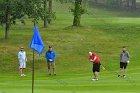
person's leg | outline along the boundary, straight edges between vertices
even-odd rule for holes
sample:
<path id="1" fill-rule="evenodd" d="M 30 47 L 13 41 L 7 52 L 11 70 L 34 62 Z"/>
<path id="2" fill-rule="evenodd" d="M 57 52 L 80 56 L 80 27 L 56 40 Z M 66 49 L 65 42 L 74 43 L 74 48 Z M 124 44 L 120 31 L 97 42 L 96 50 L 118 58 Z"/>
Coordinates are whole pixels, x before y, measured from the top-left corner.
<path id="1" fill-rule="evenodd" d="M 23 71 L 21 67 L 20 70 L 20 75 L 23 76 Z"/>
<path id="2" fill-rule="evenodd" d="M 53 74 L 56 75 L 55 68 L 55 64 L 56 63 L 52 62 Z"/>
<path id="3" fill-rule="evenodd" d="M 122 68 L 120 68 L 118 73 L 118 77 L 120 77 L 121 76 Z"/>
<path id="4" fill-rule="evenodd" d="M 19 64 L 19 68 L 20 76 L 23 76 L 23 62 L 20 62 Z"/>
<path id="5" fill-rule="evenodd" d="M 26 62 L 24 62 L 23 65 L 22 72 L 23 76 L 27 76 L 25 74 Z"/>
<path id="6" fill-rule="evenodd" d="M 95 79 L 95 72 L 93 72 L 92 80 L 93 79 Z"/>
<path id="7" fill-rule="evenodd" d="M 48 61 L 48 74 L 51 75 L 50 69 L 51 65 L 50 61 L 49 63 Z"/>
<path id="8" fill-rule="evenodd" d="M 126 77 L 127 69 L 126 70 L 127 66 L 127 63 L 125 63 L 124 68 L 124 73 L 123 77 L 125 78 Z"/>
<path id="9" fill-rule="evenodd" d="M 125 78 L 126 77 L 127 69 L 125 67 L 124 72 L 123 78 L 124 77 Z"/>
<path id="10" fill-rule="evenodd" d="M 98 73 L 99 72 L 95 71 L 95 79 L 98 80 Z"/>
<path id="11" fill-rule="evenodd" d="M 95 77 L 95 65 L 93 63 L 93 69 L 92 67 L 93 74 L 93 78 L 92 78 L 94 81 Z"/>
<path id="12" fill-rule="evenodd" d="M 121 62 L 120 63 L 120 68 L 118 72 L 118 77 L 122 76 L 121 75 L 121 74 L 123 67 L 124 64 Z"/>
<path id="13" fill-rule="evenodd" d="M 92 80 L 98 80 L 98 73 L 100 70 L 100 64 L 98 63 L 94 63 L 93 68 L 93 70 L 94 76 Z"/>
<path id="14" fill-rule="evenodd" d="M 26 76 L 25 73 L 25 68 L 23 68 L 22 71 L 23 74 L 21 75 Z"/>

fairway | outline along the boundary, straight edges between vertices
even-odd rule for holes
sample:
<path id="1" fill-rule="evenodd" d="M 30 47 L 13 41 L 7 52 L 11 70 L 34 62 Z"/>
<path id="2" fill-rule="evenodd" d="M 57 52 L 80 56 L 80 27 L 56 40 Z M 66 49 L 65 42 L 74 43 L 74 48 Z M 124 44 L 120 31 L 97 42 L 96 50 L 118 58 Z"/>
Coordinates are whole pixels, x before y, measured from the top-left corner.
<path id="1" fill-rule="evenodd" d="M 42 38 L 45 45 L 45 49 L 40 56 L 35 53 L 35 88 L 34 93 L 139 93 L 140 91 L 140 51 L 140 41 L 140 12 L 136 11 L 137 12 L 132 13 L 128 11 L 115 11 L 93 7 L 88 9 L 89 14 L 84 14 L 81 19 L 81 27 L 71 27 L 73 17 L 72 13 L 68 11 L 70 4 L 63 4 L 55 3 L 54 9 L 57 17 L 55 21 L 47 28 L 43 28 L 43 22 L 40 20 L 37 26 L 40 32 Z M 30 19 L 26 19 L 26 25 L 21 24 L 18 20 L 17 25 L 12 25 L 10 32 L 10 38 L 6 40 L 2 38 L 4 38 L 4 27 L 0 26 L 0 93 L 31 93 L 32 83 L 31 78 L 32 80 L 32 51 L 29 47 L 33 33 L 33 24 Z M 88 59 L 88 52 L 94 49 L 101 59 L 102 62 L 105 66 L 106 70 L 101 70 L 98 81 L 92 81 L 92 65 Z M 57 56 L 56 61 L 56 68 L 57 76 L 48 76 L 47 70 L 47 66 L 45 57 L 45 53 L 49 45 L 53 46 Z M 123 46 L 126 46 L 129 52 L 131 57 L 130 62 L 128 65 L 127 76 L 126 78 L 118 78 L 117 75 L 119 68 L 120 55 Z M 26 72 L 27 76 L 25 77 L 20 77 L 18 71 L 18 64 L 17 53 L 22 45 L 27 53 L 28 60 Z"/>
<path id="2" fill-rule="evenodd" d="M 41 92 L 44 93 L 48 92 L 49 93 L 87 93 L 94 93 L 92 92 L 100 93 L 104 92 L 105 93 L 112 93 L 113 90 L 113 93 L 139 93 L 139 89 L 140 81 L 138 77 L 140 76 L 140 74 L 136 73 L 131 74 L 129 73 L 128 77 L 124 79 L 125 78 L 117 78 L 114 72 L 107 72 L 107 71 L 103 73 L 100 73 L 101 77 L 100 76 L 99 81 L 92 81 L 91 78 L 90 74 L 85 75 L 79 74 L 80 75 L 74 74 L 62 75 L 46 77 L 45 75 L 40 76 L 36 76 L 35 81 L 35 93 Z M 1 89 L 0 93 L 26 93 L 31 93 L 31 77 L 29 76 L 25 77 L 11 76 L 1 76 L 0 79 L 4 78 L 2 79 L 4 80 L 0 80 L 1 84 L 0 91 Z"/>

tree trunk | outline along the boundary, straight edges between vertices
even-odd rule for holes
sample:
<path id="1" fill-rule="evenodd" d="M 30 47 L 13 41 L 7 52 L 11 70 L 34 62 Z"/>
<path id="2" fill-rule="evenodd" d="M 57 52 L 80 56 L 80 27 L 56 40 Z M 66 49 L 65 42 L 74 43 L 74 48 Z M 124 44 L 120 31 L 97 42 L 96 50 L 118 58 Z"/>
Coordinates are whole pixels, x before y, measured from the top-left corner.
<path id="1" fill-rule="evenodd" d="M 99 3 L 98 2 L 98 0 L 95 0 L 95 4 Z"/>
<path id="2" fill-rule="evenodd" d="M 126 7 L 129 8 L 130 6 L 130 0 L 126 0 L 127 4 L 126 2 Z"/>
<path id="3" fill-rule="evenodd" d="M 136 0 L 131 0 L 132 4 L 131 8 L 133 11 L 136 10 Z"/>
<path id="4" fill-rule="evenodd" d="M 44 19 L 44 28 L 46 28 L 48 24 L 47 15 L 47 0 L 44 0 L 44 12 L 45 10 Z"/>
<path id="5" fill-rule="evenodd" d="M 122 5 L 122 0 L 118 0 L 118 6 L 121 7 Z"/>
<path id="6" fill-rule="evenodd" d="M 52 0 L 48 0 L 49 2 L 49 6 L 48 10 L 49 8 L 49 12 L 48 23 L 50 24 L 52 20 L 51 16 L 52 12 Z"/>
<path id="7" fill-rule="evenodd" d="M 10 6 L 9 8 L 10 4 L 9 6 L 9 0 L 6 0 L 7 4 L 5 12 L 6 17 L 6 21 L 5 34 L 5 39 L 8 39 L 10 26 Z"/>
<path id="8" fill-rule="evenodd" d="M 80 26 L 81 14 L 81 8 L 82 0 L 75 0 L 75 6 L 74 13 L 73 26 Z"/>

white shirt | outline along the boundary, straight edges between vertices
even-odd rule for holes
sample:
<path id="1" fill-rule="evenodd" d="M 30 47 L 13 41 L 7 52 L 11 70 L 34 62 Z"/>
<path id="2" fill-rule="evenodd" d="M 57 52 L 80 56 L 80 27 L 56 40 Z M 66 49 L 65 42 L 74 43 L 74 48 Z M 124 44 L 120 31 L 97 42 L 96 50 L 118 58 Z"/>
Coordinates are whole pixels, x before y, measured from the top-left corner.
<path id="1" fill-rule="evenodd" d="M 19 61 L 22 62 L 26 62 L 27 61 L 26 56 L 26 52 L 24 51 L 19 51 L 18 56 Z"/>

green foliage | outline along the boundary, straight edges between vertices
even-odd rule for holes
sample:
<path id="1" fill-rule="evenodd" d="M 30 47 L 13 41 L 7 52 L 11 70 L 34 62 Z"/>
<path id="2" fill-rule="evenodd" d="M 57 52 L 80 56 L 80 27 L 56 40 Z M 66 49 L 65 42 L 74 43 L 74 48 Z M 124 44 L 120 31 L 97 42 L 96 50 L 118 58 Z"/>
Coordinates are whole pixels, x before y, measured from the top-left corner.
<path id="1" fill-rule="evenodd" d="M 74 0 L 55 0 L 58 1 L 62 3 L 68 3 L 76 1 Z"/>
<path id="2" fill-rule="evenodd" d="M 10 12 L 8 12 L 10 16 L 10 20 L 9 18 L 11 24 L 14 24 L 16 19 L 21 19 L 19 18 L 23 17 L 23 12 L 21 11 L 21 7 L 17 7 L 20 5 L 18 5 L 20 1 L 18 0 L 11 0 L 13 1 L 9 0 L 8 2 L 5 0 L 4 0 L 0 2 L 0 23 L 2 24 L 6 23 L 6 8 L 8 5 L 9 9 L 8 11 Z"/>
<path id="3" fill-rule="evenodd" d="M 30 17 L 34 23 L 38 22 L 38 21 L 40 18 L 44 13 L 43 14 L 44 10 L 43 12 L 44 9 L 42 4 L 43 2 L 43 0 L 24 0 L 21 2 L 23 2 L 20 7 L 24 7 L 23 8 L 24 13 L 28 15 L 29 19 Z"/>
<path id="4" fill-rule="evenodd" d="M 56 0 L 59 1 L 62 3 L 68 3 L 69 2 L 73 4 L 74 6 L 74 8 L 70 8 L 70 11 L 73 13 L 74 17 L 73 22 L 73 26 L 80 26 L 81 16 L 81 15 L 86 13 L 87 11 L 85 7 L 85 6 L 89 0 Z"/>
<path id="5" fill-rule="evenodd" d="M 72 11 L 74 15 L 73 26 L 80 26 L 80 22 L 82 13 L 83 12 L 82 5 L 82 0 L 75 0 L 75 8 L 72 10 L 70 11 Z"/>
<path id="6" fill-rule="evenodd" d="M 83 6 L 78 9 L 80 9 L 79 14 L 80 12 L 80 15 L 87 13 L 87 8 L 86 10 Z M 74 16 L 75 10 L 76 9 L 71 8 L 70 10 L 73 14 Z"/>
<path id="7" fill-rule="evenodd" d="M 47 17 L 48 17 L 48 20 L 53 19 L 55 20 L 56 18 L 56 12 L 52 12 L 54 11 L 50 12 L 49 13 Z"/>
<path id="8" fill-rule="evenodd" d="M 44 20 L 45 20 L 45 18 L 49 21 L 53 19 L 54 21 L 56 18 L 55 11 L 54 13 L 52 9 L 51 12 L 48 7 L 48 5 L 47 5 L 49 0 L 47 0 L 46 1 L 47 2 L 44 2 L 44 1 L 45 1 L 45 0 L 44 0 L 43 0 L 42 6 L 43 4 L 44 6 L 42 10 L 41 19 Z M 46 4 L 46 5 L 45 6 L 45 4 Z"/>
<path id="9" fill-rule="evenodd" d="M 3 13 L 0 13 L 0 25 L 4 25 L 2 24 L 5 23 L 5 19 L 4 21 L 5 17 Z"/>
<path id="10" fill-rule="evenodd" d="M 44 1 L 46 0 L 13 0 L 15 1 L 11 0 L 13 1 L 9 1 L 10 7 L 11 10 L 9 10 L 11 15 L 11 21 L 16 21 L 14 20 L 19 19 L 26 15 L 28 15 L 28 17 L 32 19 L 32 21 L 36 23 L 36 21 L 37 23 L 39 19 L 44 19 L 44 16 L 49 17 L 47 16 L 52 16 L 50 17 L 55 19 L 55 14 L 54 12 L 50 13 L 49 14 L 48 10 L 45 10 L 43 4 L 44 6 Z M 7 3 L 5 2 L 0 2 L 0 10 L 1 8 L 0 13 L 0 23 L 5 23 L 5 10 Z"/>

